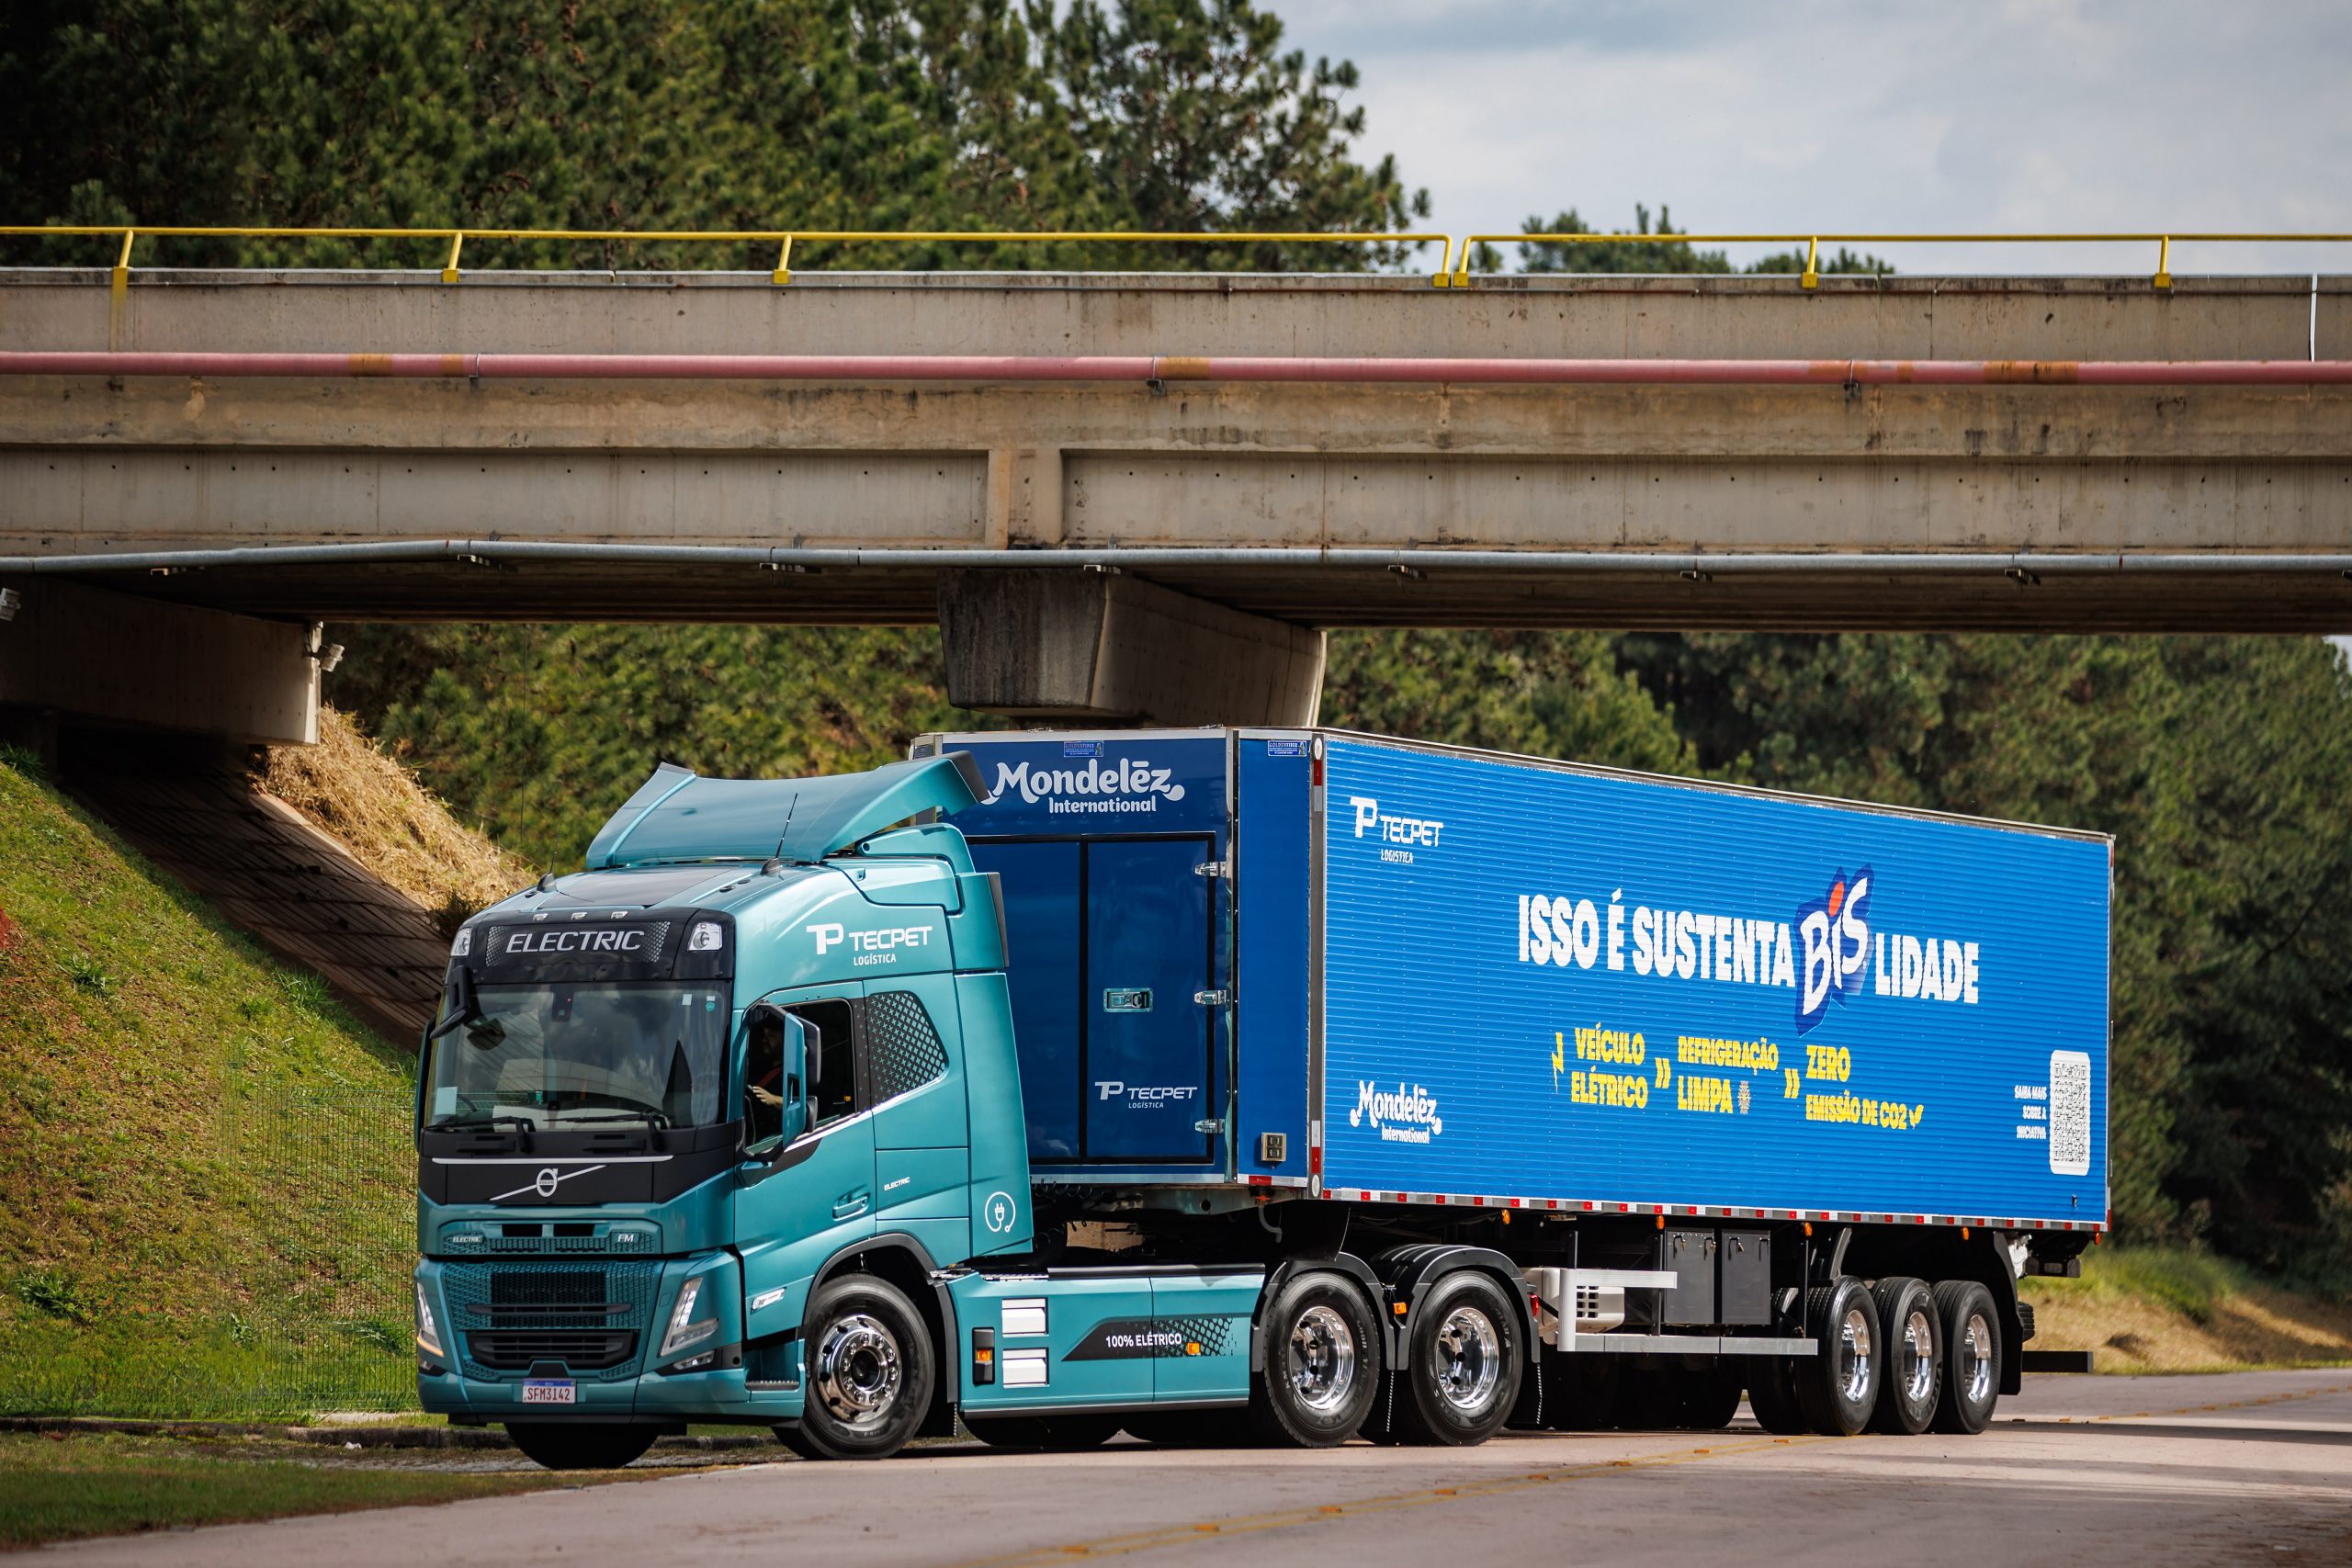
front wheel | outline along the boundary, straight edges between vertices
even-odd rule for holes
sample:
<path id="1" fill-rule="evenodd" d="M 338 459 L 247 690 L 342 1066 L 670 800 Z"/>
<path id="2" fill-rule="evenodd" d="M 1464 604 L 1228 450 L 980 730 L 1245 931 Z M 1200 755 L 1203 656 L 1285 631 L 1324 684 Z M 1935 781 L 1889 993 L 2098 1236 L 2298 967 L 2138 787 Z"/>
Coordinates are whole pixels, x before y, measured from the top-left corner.
<path id="1" fill-rule="evenodd" d="M 1815 1356 L 1792 1361 L 1795 1393 L 1811 1430 L 1826 1436 L 1853 1436 L 1863 1431 L 1876 1403 L 1885 1359 L 1876 1308 L 1870 1291 L 1857 1278 L 1840 1277 L 1833 1284 L 1808 1291 L 1805 1321 L 1818 1345 Z"/>
<path id="2" fill-rule="evenodd" d="M 1933 1289 L 1932 1299 L 1943 1335 L 1944 1374 L 1932 1424 L 1939 1433 L 1971 1434 L 1982 1431 L 1991 1419 L 2001 1384 L 2001 1339 L 1991 1294 L 1983 1284 L 1965 1280 L 1939 1282 Z"/>
<path id="3" fill-rule="evenodd" d="M 1363 1425 L 1379 1384 L 1382 1360 L 1377 1324 L 1363 1292 L 1351 1281 L 1335 1272 L 1304 1272 L 1283 1286 L 1262 1319 L 1263 1366 L 1252 1380 L 1251 1414 L 1261 1432 L 1270 1440 L 1288 1447 L 1329 1447 L 1346 1442 Z"/>
<path id="4" fill-rule="evenodd" d="M 510 1438 L 525 1455 L 544 1468 L 560 1471 L 622 1468 L 642 1456 L 653 1443 L 657 1434 L 654 1427 L 618 1423 L 586 1424 L 510 1422 L 504 1425 Z"/>
<path id="5" fill-rule="evenodd" d="M 1429 1445 L 1464 1446 L 1483 1443 L 1504 1425 L 1518 1396 L 1524 1355 L 1522 1321 L 1511 1300 L 1490 1276 L 1464 1269 L 1444 1277 L 1429 1293 L 1412 1323 L 1408 1360 L 1402 1371 L 1397 1423 L 1407 1441 Z"/>
<path id="6" fill-rule="evenodd" d="M 905 1295 L 887 1281 L 865 1274 L 847 1274 L 828 1281 L 816 1292 L 807 1314 L 806 1408 L 791 1447 L 807 1456 L 837 1459 L 879 1459 L 895 1452 L 911 1438 L 929 1409 L 934 1381 L 934 1359 L 925 1323 Z"/>

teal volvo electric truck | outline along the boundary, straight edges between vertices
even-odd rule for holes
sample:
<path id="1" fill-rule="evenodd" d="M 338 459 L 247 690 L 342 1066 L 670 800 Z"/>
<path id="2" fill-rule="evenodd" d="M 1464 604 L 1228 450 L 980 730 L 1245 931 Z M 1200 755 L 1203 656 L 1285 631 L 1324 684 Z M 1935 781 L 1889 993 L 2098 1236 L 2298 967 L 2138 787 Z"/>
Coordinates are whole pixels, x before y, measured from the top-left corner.
<path id="1" fill-rule="evenodd" d="M 2018 1380 L 2032 1320 L 2016 1280 L 2067 1271 L 2105 1226 L 2109 843 L 2105 839 L 1314 730 L 1212 730 L 926 737 L 910 761 L 847 777 L 737 782 L 661 769 L 594 837 L 583 872 L 544 879 L 464 924 L 420 1065 L 416 1361 L 423 1404 L 462 1424 L 503 1423 L 531 1457 L 555 1467 L 620 1465 L 689 1422 L 759 1425 L 808 1457 L 884 1457 L 925 1434 L 1028 1446 L 1237 1441 L 1477 1443 L 1505 1427 L 1724 1426 L 1744 1396 L 1770 1430 L 1978 1430 Z"/>

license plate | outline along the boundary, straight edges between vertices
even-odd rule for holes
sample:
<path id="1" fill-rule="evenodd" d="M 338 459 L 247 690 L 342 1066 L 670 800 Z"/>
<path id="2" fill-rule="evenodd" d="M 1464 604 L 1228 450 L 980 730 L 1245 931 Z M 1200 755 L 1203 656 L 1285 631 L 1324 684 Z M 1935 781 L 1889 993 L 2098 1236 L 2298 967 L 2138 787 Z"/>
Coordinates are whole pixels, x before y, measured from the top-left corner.
<path id="1" fill-rule="evenodd" d="M 569 1405 L 576 1403 L 576 1383 L 570 1380 L 530 1380 L 524 1382 L 522 1389 L 522 1403 L 528 1404 L 555 1404 Z"/>

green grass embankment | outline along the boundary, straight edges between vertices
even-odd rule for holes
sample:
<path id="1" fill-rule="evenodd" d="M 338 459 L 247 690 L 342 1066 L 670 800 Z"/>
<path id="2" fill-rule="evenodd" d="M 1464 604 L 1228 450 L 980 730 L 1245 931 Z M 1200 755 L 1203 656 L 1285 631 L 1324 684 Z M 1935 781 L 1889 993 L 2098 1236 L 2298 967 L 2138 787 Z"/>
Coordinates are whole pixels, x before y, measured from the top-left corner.
<path id="1" fill-rule="evenodd" d="M 207 1416 L 298 1415 L 321 1404 L 401 1407 L 413 1399 L 407 1275 L 414 1241 L 403 1058 L 348 1016 L 315 976 L 277 964 L 61 795 L 20 754 L 0 753 L 0 1411 Z"/>
<path id="2" fill-rule="evenodd" d="M 348 1456 L 265 1439 L 47 1433 L 0 1433 L 0 1551 L 60 1540 L 509 1495 L 624 1479 L 642 1472 L 581 1475 L 543 1472 L 514 1455 L 513 1468 L 454 1472 L 388 1461 L 381 1455 Z"/>

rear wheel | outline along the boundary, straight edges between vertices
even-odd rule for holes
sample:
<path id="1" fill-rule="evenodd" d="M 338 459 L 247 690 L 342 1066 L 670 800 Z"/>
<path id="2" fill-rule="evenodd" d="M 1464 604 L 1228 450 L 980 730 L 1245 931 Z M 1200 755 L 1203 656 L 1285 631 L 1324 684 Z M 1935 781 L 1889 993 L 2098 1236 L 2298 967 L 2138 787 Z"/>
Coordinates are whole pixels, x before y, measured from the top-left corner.
<path id="1" fill-rule="evenodd" d="M 1914 1436 L 1927 1430 L 1938 1405 L 1942 1379 L 1942 1335 L 1937 1310 L 1925 1281 L 1908 1278 L 1892 1278 L 1880 1280 L 1871 1292 L 1885 1338 L 1885 1373 L 1870 1424 L 1872 1431 Z"/>
<path id="2" fill-rule="evenodd" d="M 1863 1431 L 1875 1405 L 1883 1375 L 1884 1346 L 1870 1290 L 1853 1277 L 1839 1277 L 1833 1284 L 1808 1291 L 1805 1321 L 1818 1346 L 1815 1356 L 1792 1359 L 1792 1379 L 1799 1404 L 1811 1431 L 1828 1436 L 1852 1436 Z"/>
<path id="3" fill-rule="evenodd" d="M 1990 1291 L 1975 1281 L 1944 1281 L 1933 1287 L 1932 1298 L 1942 1336 L 1944 1376 L 1931 1423 L 1941 1433 L 1970 1434 L 1982 1431 L 1992 1417 L 2001 1384 L 2001 1339 Z"/>
<path id="4" fill-rule="evenodd" d="M 516 1447 L 535 1462 L 552 1471 L 623 1468 L 647 1452 L 658 1435 L 654 1427 L 616 1423 L 584 1424 L 509 1422 L 504 1427 Z"/>
<path id="5" fill-rule="evenodd" d="M 963 1420 L 971 1436 L 990 1446 L 1068 1451 L 1098 1447 L 1117 1434 L 1123 1427 L 1123 1419 L 1115 1416 L 967 1416 Z"/>
<path id="6" fill-rule="evenodd" d="M 1411 1323 L 1408 1363 L 1401 1370 L 1396 1421 L 1407 1442 L 1459 1447 L 1484 1442 L 1504 1425 L 1516 1401 L 1524 1360 L 1522 1321 L 1511 1300 L 1490 1276 L 1466 1269 L 1445 1276 L 1430 1292 Z"/>
<path id="7" fill-rule="evenodd" d="M 1794 1393 L 1793 1368 L 1801 1363 L 1786 1357 L 1748 1358 L 1747 1397 L 1754 1416 L 1765 1432 L 1781 1435 L 1802 1434 L 1810 1428 Z"/>
<path id="8" fill-rule="evenodd" d="M 827 1282 L 814 1293 L 807 1316 L 807 1405 L 796 1438 L 786 1438 L 788 1446 L 811 1458 L 873 1459 L 893 1454 L 913 1436 L 929 1408 L 934 1379 L 932 1348 L 924 1322 L 905 1295 L 887 1281 L 867 1274 L 847 1274 Z"/>
<path id="9" fill-rule="evenodd" d="M 1378 1388 L 1382 1360 L 1376 1323 L 1368 1301 L 1353 1282 L 1334 1272 L 1304 1272 L 1283 1286 L 1262 1320 L 1263 1366 L 1252 1379 L 1251 1414 L 1260 1431 L 1271 1441 L 1295 1447 L 1336 1446 L 1348 1440 L 1363 1423 Z"/>

